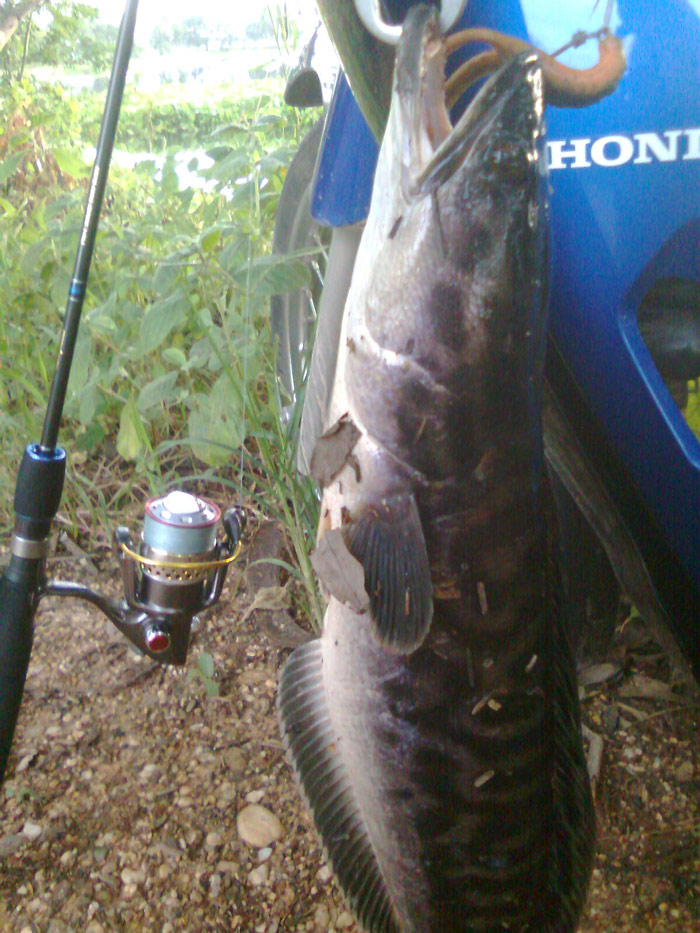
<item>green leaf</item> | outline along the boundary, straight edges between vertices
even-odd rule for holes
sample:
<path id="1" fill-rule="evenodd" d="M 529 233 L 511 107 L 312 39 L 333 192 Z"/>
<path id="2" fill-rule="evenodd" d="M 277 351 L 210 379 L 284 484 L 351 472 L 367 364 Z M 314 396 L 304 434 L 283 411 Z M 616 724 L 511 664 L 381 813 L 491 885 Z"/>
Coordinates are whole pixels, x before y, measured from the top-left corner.
<path id="1" fill-rule="evenodd" d="M 187 296 L 182 288 L 178 288 L 170 295 L 153 303 L 146 312 L 142 321 L 140 337 L 140 353 L 144 355 L 156 349 L 163 344 L 173 329 L 185 323 L 189 307 Z"/>
<path id="2" fill-rule="evenodd" d="M 198 667 L 203 677 L 211 679 L 214 677 L 214 661 L 212 655 L 207 652 L 200 652 L 198 659 Z"/>
<path id="3" fill-rule="evenodd" d="M 205 692 L 207 697 L 218 697 L 220 692 L 218 683 L 215 680 L 205 679 L 204 683 L 205 685 Z"/>
<path id="4" fill-rule="evenodd" d="M 86 387 L 80 394 L 78 414 L 79 419 L 82 424 L 87 427 L 92 423 L 99 405 L 102 399 L 102 394 L 97 386 L 93 384 Z"/>
<path id="5" fill-rule="evenodd" d="M 250 169 L 250 164 L 251 160 L 250 155 L 244 148 L 238 150 L 234 150 L 222 159 L 215 160 L 213 165 L 199 173 L 203 177 L 216 180 L 224 183 L 231 182 L 242 176 L 247 174 Z"/>
<path id="6" fill-rule="evenodd" d="M 3 183 L 16 172 L 20 165 L 25 154 L 23 150 L 18 150 L 10 155 L 0 163 L 0 183 Z"/>
<path id="7" fill-rule="evenodd" d="M 201 244 L 202 250 L 205 252 L 209 252 L 215 248 L 221 241 L 221 229 L 213 229 L 202 235 Z"/>
<path id="8" fill-rule="evenodd" d="M 184 352 L 179 347 L 167 347 L 161 352 L 162 359 L 177 369 L 184 370 L 187 365 L 187 358 Z"/>
<path id="9" fill-rule="evenodd" d="M 78 435 L 76 439 L 76 446 L 78 450 L 84 451 L 90 453 L 98 448 L 105 438 L 105 433 L 99 422 L 94 422 L 87 427 L 84 433 Z"/>
<path id="10" fill-rule="evenodd" d="M 78 396 L 83 393 L 88 382 L 92 359 L 92 345 L 89 336 L 83 331 L 78 334 L 68 382 L 67 397 L 73 403 L 73 396 Z M 87 420 L 82 422 L 86 424 Z"/>
<path id="11" fill-rule="evenodd" d="M 91 172 L 91 166 L 85 163 L 80 153 L 72 149 L 60 148 L 52 149 L 52 153 L 61 171 L 65 174 L 73 178 L 78 178 L 87 177 Z"/>
<path id="12" fill-rule="evenodd" d="M 0 208 L 5 215 L 10 218 L 15 216 L 17 212 L 16 208 L 12 205 L 10 201 L 0 197 Z"/>
<path id="13" fill-rule="evenodd" d="M 180 269 L 175 265 L 163 262 L 159 264 L 152 281 L 153 287 L 159 296 L 166 296 L 174 287 Z"/>
<path id="14" fill-rule="evenodd" d="M 178 372 L 171 371 L 152 380 L 141 389 L 138 400 L 138 409 L 144 415 L 152 408 L 161 405 L 166 405 L 176 399 L 179 394 L 176 387 Z"/>
<path id="15" fill-rule="evenodd" d="M 120 425 L 116 444 L 118 453 L 126 460 L 136 460 L 141 452 L 143 447 L 141 437 L 143 430 L 141 419 L 134 401 L 131 399 L 123 406 L 120 417 Z"/>
<path id="16" fill-rule="evenodd" d="M 275 294 L 281 294 L 308 286 L 310 282 L 310 271 L 303 259 L 272 256 L 265 256 L 254 260 L 250 271 L 251 277 L 251 292 L 258 296 L 267 296 Z M 243 265 L 234 274 L 234 279 L 244 288 L 248 277 L 248 265 Z"/>
<path id="17" fill-rule="evenodd" d="M 222 465 L 230 460 L 233 453 L 242 443 L 242 423 L 236 398 L 227 376 L 222 375 L 215 383 L 209 395 L 197 394 L 193 400 L 193 407 L 189 415 L 188 422 L 189 435 L 187 439 L 195 455 L 200 459 L 212 466 Z"/>

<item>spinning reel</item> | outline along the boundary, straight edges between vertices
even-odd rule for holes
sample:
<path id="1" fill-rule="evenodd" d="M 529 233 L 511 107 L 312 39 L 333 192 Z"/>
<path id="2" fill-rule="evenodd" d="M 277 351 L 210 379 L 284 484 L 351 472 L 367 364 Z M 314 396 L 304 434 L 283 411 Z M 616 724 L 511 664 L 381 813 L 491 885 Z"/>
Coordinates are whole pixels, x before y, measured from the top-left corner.
<path id="1" fill-rule="evenodd" d="M 121 600 L 111 600 L 85 586 L 63 582 L 50 582 L 40 587 L 39 596 L 71 596 L 83 599 L 98 607 L 143 654 L 162 663 L 180 665 L 186 662 L 193 622 L 199 613 L 215 604 L 220 597 L 229 564 L 238 557 L 245 520 L 244 511 L 238 507 L 230 508 L 222 517 L 220 508 L 209 500 L 181 491 L 173 491 L 164 496 L 151 499 L 146 503 L 144 525 L 138 543 L 133 542 L 128 527 L 118 527 L 115 533 L 125 597 Z M 221 521 L 225 535 L 218 539 L 216 532 Z"/>

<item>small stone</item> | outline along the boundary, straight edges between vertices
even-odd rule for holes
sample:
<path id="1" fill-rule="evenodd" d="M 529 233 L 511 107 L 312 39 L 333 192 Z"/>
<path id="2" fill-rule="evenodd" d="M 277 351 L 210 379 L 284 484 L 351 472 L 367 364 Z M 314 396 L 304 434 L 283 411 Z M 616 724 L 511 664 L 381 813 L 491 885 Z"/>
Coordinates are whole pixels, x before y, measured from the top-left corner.
<path id="1" fill-rule="evenodd" d="M 248 882 L 256 887 L 264 885 L 267 881 L 269 876 L 269 866 L 265 863 L 250 871 L 248 875 Z"/>
<path id="2" fill-rule="evenodd" d="M 148 850 L 150 852 L 158 853 L 166 858 L 178 859 L 182 857 L 183 853 L 174 840 L 170 839 L 167 839 L 156 843 Z"/>
<path id="3" fill-rule="evenodd" d="M 224 839 L 222 833 L 217 831 L 213 831 L 208 833 L 205 840 L 205 848 L 213 850 L 223 845 Z"/>
<path id="4" fill-rule="evenodd" d="M 42 833 L 42 828 L 40 825 L 27 821 L 24 825 L 22 833 L 25 837 L 31 840 L 37 839 Z"/>
<path id="5" fill-rule="evenodd" d="M 148 763 L 143 767 L 139 773 L 138 778 L 139 781 L 144 783 L 156 780 L 159 774 L 159 769 L 157 765 L 153 763 Z"/>
<path id="6" fill-rule="evenodd" d="M 687 782 L 692 780 L 694 775 L 694 767 L 691 761 L 685 761 L 675 769 L 675 777 L 678 782 Z"/>
<path id="7" fill-rule="evenodd" d="M 260 849 L 257 854 L 258 862 L 262 863 L 268 860 L 272 853 L 272 848 L 268 846 Z"/>
<path id="8" fill-rule="evenodd" d="M 246 794 L 245 798 L 247 802 L 254 804 L 258 803 L 264 798 L 265 794 L 264 790 L 255 790 Z"/>
<path id="9" fill-rule="evenodd" d="M 210 897 L 215 898 L 219 896 L 221 889 L 222 878 L 218 873 L 214 873 L 210 878 L 209 883 L 209 893 Z"/>
<path id="10" fill-rule="evenodd" d="M 0 858 L 4 858 L 15 854 L 27 841 L 27 837 L 22 834 L 10 834 L 0 837 Z"/>
<path id="11" fill-rule="evenodd" d="M 145 880 L 145 873 L 141 870 L 134 870 L 126 868 L 121 873 L 121 878 L 124 885 L 137 885 L 143 883 Z"/>
<path id="12" fill-rule="evenodd" d="M 247 762 L 245 757 L 240 749 L 236 747 L 232 747 L 224 752 L 221 757 L 225 770 L 233 775 L 237 775 L 241 774 L 246 770 Z"/>
<path id="13" fill-rule="evenodd" d="M 316 908 L 314 916 L 315 930 L 323 932 L 321 933 L 326 933 L 331 925 L 330 920 L 330 915 L 327 907 L 323 903 Z"/>
<path id="14" fill-rule="evenodd" d="M 325 884 L 329 882 L 332 876 L 331 870 L 328 865 L 324 865 L 317 871 L 316 876 L 317 880 L 322 884 Z"/>
<path id="15" fill-rule="evenodd" d="M 335 921 L 335 925 L 337 929 L 345 929 L 349 927 L 353 924 L 353 917 L 346 911 L 342 911 L 338 916 Z"/>
<path id="16" fill-rule="evenodd" d="M 237 796 L 237 792 L 235 786 L 229 782 L 224 782 L 220 787 L 217 795 L 216 806 L 218 810 L 225 810 L 231 805 Z"/>
<path id="17" fill-rule="evenodd" d="M 237 815 L 237 828 L 238 834 L 242 841 L 257 849 L 263 848 L 280 839 L 284 833 L 284 829 L 278 818 L 269 810 L 257 804 L 250 804 L 242 809 Z"/>
<path id="18" fill-rule="evenodd" d="M 17 765 L 15 769 L 15 773 L 21 773 L 25 771 L 33 762 L 37 758 L 38 754 L 36 750 L 23 756 Z"/>

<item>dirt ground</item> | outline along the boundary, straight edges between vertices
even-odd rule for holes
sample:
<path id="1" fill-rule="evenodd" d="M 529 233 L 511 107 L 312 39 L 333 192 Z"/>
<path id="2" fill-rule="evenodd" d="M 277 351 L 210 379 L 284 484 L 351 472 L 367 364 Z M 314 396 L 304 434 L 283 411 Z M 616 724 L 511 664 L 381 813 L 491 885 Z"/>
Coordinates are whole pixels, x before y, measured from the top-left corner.
<path id="1" fill-rule="evenodd" d="M 135 655 L 120 634 L 91 607 L 72 600 L 46 600 L 37 617 L 34 653 L 8 777 L 0 796 L 0 930 L 4 933 L 100 933 L 104 931 L 319 933 L 357 930 L 336 889 L 298 795 L 282 749 L 274 709 L 277 670 L 301 630 L 283 625 L 264 609 L 245 615 L 256 587 L 244 573 L 244 558 L 230 573 L 222 601 L 203 623 L 185 670 L 162 668 Z M 667 662 L 638 629 L 624 632 L 607 667 L 598 664 L 584 673 L 583 707 L 586 726 L 602 739 L 602 767 L 596 789 L 599 837 L 593 882 L 581 933 L 700 931 L 700 746 L 697 702 L 667 685 Z M 245 843 L 237 828 L 237 814 L 252 803 L 274 813 L 279 838 L 265 845 Z M 104 587 L 104 577 L 93 578 L 84 559 L 51 567 L 52 574 Z M 201 652 L 212 655 L 220 696 L 208 697 L 196 663 Z"/>

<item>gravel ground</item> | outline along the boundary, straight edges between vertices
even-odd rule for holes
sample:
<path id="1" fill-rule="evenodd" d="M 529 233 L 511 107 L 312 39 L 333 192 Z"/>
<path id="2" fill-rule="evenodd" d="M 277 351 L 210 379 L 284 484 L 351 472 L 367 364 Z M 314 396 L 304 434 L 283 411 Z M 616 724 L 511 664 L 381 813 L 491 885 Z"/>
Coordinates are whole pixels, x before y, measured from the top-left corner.
<path id="1" fill-rule="evenodd" d="M 0 929 L 3 933 L 137 931 L 198 933 L 229 930 L 262 933 L 357 931 L 329 874 L 284 757 L 273 709 L 277 671 L 289 650 L 279 645 L 300 635 L 298 628 L 281 635 L 262 609 L 246 615 L 252 589 L 236 564 L 221 603 L 201 627 L 186 670 L 164 669 L 138 657 L 94 609 L 76 601 L 46 601 L 37 617 L 35 648 L 7 782 L 0 794 Z M 588 728 L 603 738 L 602 768 L 596 789 L 600 839 L 592 888 L 580 933 L 700 931 L 700 748 L 697 705 L 665 684 L 666 661 L 636 633 L 633 647 L 621 640 L 609 665 L 588 670 L 583 709 Z M 196 663 L 200 652 L 212 654 L 220 697 L 208 697 Z M 61 576 L 86 579 L 85 567 L 62 564 Z"/>

